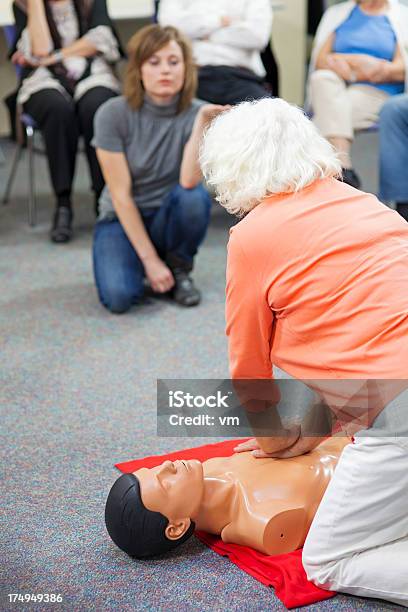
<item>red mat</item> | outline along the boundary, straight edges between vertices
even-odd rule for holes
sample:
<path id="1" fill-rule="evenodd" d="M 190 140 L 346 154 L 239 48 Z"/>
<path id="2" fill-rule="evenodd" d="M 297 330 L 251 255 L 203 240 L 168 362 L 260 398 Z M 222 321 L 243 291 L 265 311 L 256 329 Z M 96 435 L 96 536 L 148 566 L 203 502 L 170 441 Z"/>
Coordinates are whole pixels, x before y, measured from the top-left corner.
<path id="1" fill-rule="evenodd" d="M 320 589 L 307 580 L 306 574 L 303 568 L 301 558 L 302 551 L 298 550 L 287 554 L 272 556 L 265 555 L 245 546 L 224 543 L 220 537 L 197 531 L 196 535 L 200 540 L 220 555 L 228 557 L 233 563 L 265 585 L 274 587 L 277 596 L 287 608 L 292 608 L 312 604 L 332 597 L 335 593 Z M 238 440 L 230 440 L 223 442 L 174 452 L 161 456 L 153 456 L 117 464 L 115 465 L 122 473 L 131 473 L 142 467 L 155 467 L 165 460 L 186 459 L 196 459 L 203 461 L 212 457 L 225 457 L 233 454 L 233 448 L 237 445 Z"/>

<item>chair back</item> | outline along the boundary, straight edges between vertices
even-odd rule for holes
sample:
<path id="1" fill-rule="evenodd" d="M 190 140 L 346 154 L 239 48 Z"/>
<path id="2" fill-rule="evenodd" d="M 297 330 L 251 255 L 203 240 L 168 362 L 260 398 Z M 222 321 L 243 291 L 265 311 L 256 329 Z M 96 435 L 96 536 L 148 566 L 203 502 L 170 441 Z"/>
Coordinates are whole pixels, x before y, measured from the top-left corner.
<path id="1" fill-rule="evenodd" d="M 16 29 L 14 25 L 6 25 L 2 27 L 4 28 L 3 29 L 8 47 L 9 49 L 14 45 L 16 33 Z"/>
<path id="2" fill-rule="evenodd" d="M 5 37 L 9 51 L 15 44 L 16 30 L 15 25 L 7 25 L 2 27 L 5 35 Z M 18 78 L 20 80 L 22 73 L 22 67 L 16 64 L 14 64 L 15 71 Z"/>

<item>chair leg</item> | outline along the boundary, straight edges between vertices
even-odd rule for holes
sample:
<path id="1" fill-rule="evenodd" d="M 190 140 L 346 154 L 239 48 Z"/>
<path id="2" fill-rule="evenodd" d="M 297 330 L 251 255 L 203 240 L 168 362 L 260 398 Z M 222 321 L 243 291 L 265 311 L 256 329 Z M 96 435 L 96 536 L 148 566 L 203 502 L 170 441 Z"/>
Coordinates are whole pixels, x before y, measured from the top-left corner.
<path id="1" fill-rule="evenodd" d="M 17 142 L 14 154 L 12 165 L 9 176 L 7 182 L 5 191 L 2 200 L 3 205 L 5 205 L 9 202 L 9 198 L 14 181 L 15 176 L 18 164 L 20 160 L 22 151 L 22 145 Z"/>
<path id="2" fill-rule="evenodd" d="M 28 216 L 29 224 L 32 228 L 36 223 L 36 205 L 35 198 L 34 175 L 34 129 L 30 126 L 26 126 L 27 144 L 29 167 L 29 189 L 28 212 Z"/>

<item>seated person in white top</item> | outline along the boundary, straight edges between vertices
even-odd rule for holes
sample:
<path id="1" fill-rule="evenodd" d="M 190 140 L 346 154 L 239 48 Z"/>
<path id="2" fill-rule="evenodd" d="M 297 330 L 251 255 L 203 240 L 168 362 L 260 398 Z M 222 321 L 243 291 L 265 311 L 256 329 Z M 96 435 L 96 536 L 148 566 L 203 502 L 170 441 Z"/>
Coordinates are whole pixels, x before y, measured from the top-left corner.
<path id="1" fill-rule="evenodd" d="M 258 99 L 268 95 L 263 83 L 265 72 L 259 53 L 264 49 L 271 37 L 272 12 L 269 0 L 220 0 L 216 2 L 208 2 L 204 0 L 161 0 L 159 5 L 158 20 L 161 25 L 172 25 L 180 30 L 192 40 L 194 56 L 199 69 L 197 98 L 218 104 L 235 104 L 247 99 Z"/>

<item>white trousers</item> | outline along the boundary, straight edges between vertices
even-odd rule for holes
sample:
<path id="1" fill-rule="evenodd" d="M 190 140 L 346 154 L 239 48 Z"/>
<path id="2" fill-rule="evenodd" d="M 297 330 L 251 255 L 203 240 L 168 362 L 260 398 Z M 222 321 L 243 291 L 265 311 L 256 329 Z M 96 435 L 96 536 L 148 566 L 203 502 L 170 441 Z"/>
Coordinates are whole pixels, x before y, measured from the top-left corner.
<path id="1" fill-rule="evenodd" d="M 354 595 L 384 599 L 408 607 L 408 445 L 407 438 L 369 436 L 366 429 L 367 437 L 356 437 L 355 442 L 344 449 L 332 479 L 321 502 L 306 540 L 303 552 L 303 564 L 309 580 L 320 587 Z"/>
<path id="2" fill-rule="evenodd" d="M 315 70 L 310 77 L 310 84 L 311 102 L 313 110 L 313 121 L 324 137 L 342 137 L 353 141 L 354 130 L 366 129 L 377 123 L 382 106 L 389 97 L 389 94 L 375 87 L 368 85 L 347 85 L 344 80 L 331 70 Z"/>

